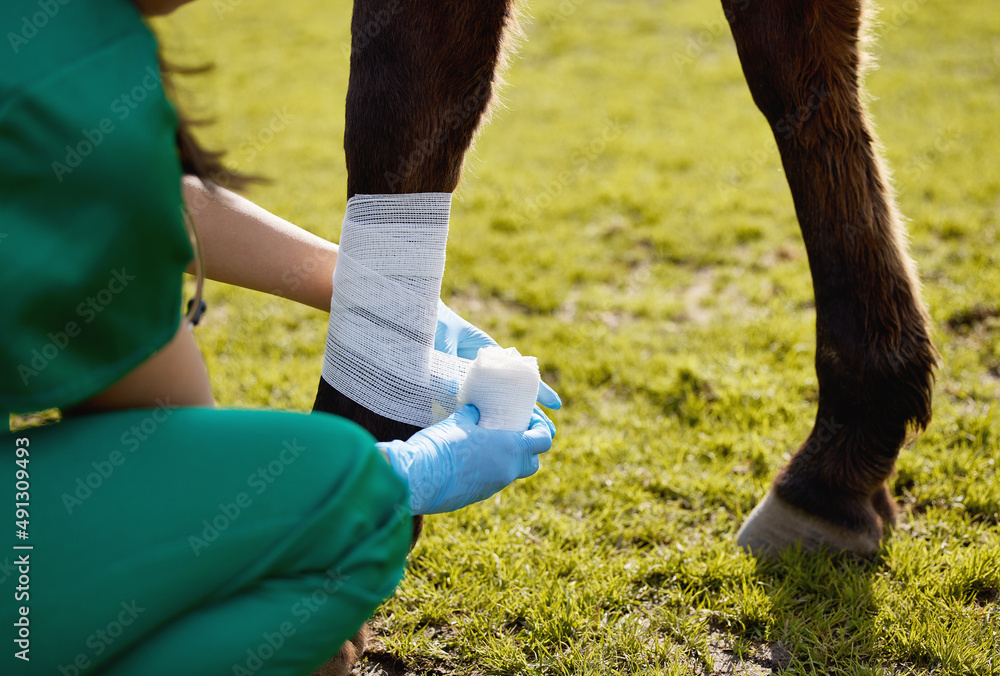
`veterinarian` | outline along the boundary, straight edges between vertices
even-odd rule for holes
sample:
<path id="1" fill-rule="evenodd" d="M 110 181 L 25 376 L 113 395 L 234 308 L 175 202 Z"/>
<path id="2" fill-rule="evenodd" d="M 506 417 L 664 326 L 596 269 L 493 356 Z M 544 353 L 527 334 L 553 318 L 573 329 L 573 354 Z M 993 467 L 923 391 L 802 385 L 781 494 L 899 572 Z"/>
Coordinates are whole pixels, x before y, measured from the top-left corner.
<path id="1" fill-rule="evenodd" d="M 127 676 L 254 674 L 301 676 L 326 662 L 393 590 L 403 574 L 413 514 L 449 511 L 483 499 L 538 469 L 538 455 L 550 447 L 554 430 L 539 410 L 527 432 L 488 431 L 477 427 L 478 412 L 471 405 L 411 438 L 379 445 L 357 425 L 329 415 L 256 410 L 217 410 L 191 327 L 196 310 L 181 319 L 182 272 L 195 272 L 328 310 L 337 248 L 226 191 L 183 173 L 207 174 L 216 161 L 193 146 L 163 88 L 155 39 L 135 6 L 124 0 L 9 0 L 0 7 L 0 25 L 9 42 L 0 55 L 0 413 L 62 408 L 62 421 L 3 436 L 2 512 L 17 519 L 7 530 L 10 548 L 0 555 L 3 631 L 2 673 Z M 461 355 L 493 341 L 442 305 L 435 348 Z M 147 13 L 170 11 L 175 2 L 136 3 Z M 185 224 L 185 203 L 201 243 L 194 245 Z M 558 408 L 556 393 L 543 386 L 540 401 Z"/>

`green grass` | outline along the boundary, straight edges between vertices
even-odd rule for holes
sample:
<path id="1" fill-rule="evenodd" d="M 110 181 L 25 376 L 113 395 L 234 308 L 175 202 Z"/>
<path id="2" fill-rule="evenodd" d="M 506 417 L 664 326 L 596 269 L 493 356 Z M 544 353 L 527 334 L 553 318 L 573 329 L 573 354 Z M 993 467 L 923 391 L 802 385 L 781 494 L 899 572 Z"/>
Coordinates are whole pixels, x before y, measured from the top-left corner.
<path id="1" fill-rule="evenodd" d="M 1000 135 L 1000 15 L 989 0 L 886 2 L 870 105 L 896 179 L 943 359 L 931 428 L 903 452 L 893 490 L 905 509 L 901 525 L 872 562 L 791 552 L 777 564 L 760 565 L 734 547 L 735 530 L 811 426 L 816 405 L 812 295 L 807 261 L 773 139 L 751 100 L 718 2 L 537 0 L 528 9 L 527 38 L 507 75 L 504 106 L 476 143 L 455 201 L 443 296 L 454 308 L 500 340 L 539 357 L 545 377 L 562 395 L 558 438 L 537 476 L 457 514 L 431 518 L 397 595 L 378 614 L 379 644 L 367 668 L 450 674 L 770 673 L 809 674 L 1000 674 L 1000 405 Z M 159 25 L 172 55 L 185 62 L 215 61 L 215 73 L 186 80 L 189 110 L 218 118 L 205 135 L 240 167 L 275 179 L 248 195 L 262 206 L 327 238 L 337 238 L 345 202 L 343 127 L 350 3 L 344 2 L 202 0 Z M 256 293 L 209 284 L 207 320 L 197 332 L 220 404 L 309 409 L 321 365 L 326 316 Z M 279 116 L 288 121 L 272 134 L 264 130 Z"/>

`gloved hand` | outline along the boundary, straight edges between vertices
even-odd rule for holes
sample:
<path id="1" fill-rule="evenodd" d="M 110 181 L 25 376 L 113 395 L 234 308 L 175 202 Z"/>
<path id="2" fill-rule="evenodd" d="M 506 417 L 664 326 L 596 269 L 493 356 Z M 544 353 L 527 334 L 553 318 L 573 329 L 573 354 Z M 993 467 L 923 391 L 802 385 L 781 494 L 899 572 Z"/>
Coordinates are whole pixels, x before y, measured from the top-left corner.
<path id="1" fill-rule="evenodd" d="M 465 405 L 445 420 L 418 432 L 406 441 L 381 442 L 376 444 L 387 456 L 394 470 L 409 486 L 411 511 L 414 515 L 448 512 L 488 498 L 514 481 L 534 474 L 540 468 L 538 455 L 551 448 L 552 436 L 548 427 L 541 418 L 533 418 L 530 428 L 524 432 L 489 430 L 477 426 L 479 412 L 474 405 Z"/>
<path id="2" fill-rule="evenodd" d="M 434 347 L 438 351 L 471 360 L 475 358 L 482 347 L 499 346 L 491 337 L 452 311 L 443 301 L 439 300 Z M 537 400 L 541 405 L 551 409 L 559 409 L 562 403 L 556 392 L 541 380 Z M 554 437 L 556 433 L 555 426 L 538 406 L 535 406 L 532 422 L 538 416 L 545 421 Z"/>

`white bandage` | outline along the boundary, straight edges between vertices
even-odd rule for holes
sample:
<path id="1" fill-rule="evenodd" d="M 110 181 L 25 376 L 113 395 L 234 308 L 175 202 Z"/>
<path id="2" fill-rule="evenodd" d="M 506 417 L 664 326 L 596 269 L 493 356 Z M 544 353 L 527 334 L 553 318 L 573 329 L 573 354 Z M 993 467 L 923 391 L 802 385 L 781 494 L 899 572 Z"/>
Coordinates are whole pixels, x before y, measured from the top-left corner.
<path id="1" fill-rule="evenodd" d="M 489 429 L 522 431 L 528 429 L 536 400 L 540 381 L 538 366 L 535 357 L 522 357 L 515 348 L 486 347 L 481 349 L 470 367 L 458 394 L 458 405 L 473 403 L 480 412 L 479 426 Z"/>
<path id="2" fill-rule="evenodd" d="M 455 397 L 468 365 L 458 358 L 437 358 L 433 349 L 438 303 L 444 268 L 451 196 L 449 192 L 393 195 L 355 195 L 348 202 L 333 279 L 333 292 L 323 378 L 339 392 L 381 416 L 425 428 L 450 414 L 457 407 Z"/>
<path id="3" fill-rule="evenodd" d="M 348 201 L 334 277 L 323 378 L 342 394 L 383 417 L 425 428 L 447 417 L 459 406 L 457 394 L 473 362 L 433 350 L 441 283 L 444 271 L 451 193 L 422 193 L 394 195 L 356 195 Z M 491 409 L 489 414 L 480 407 L 481 419 L 509 424 L 511 412 L 504 411 L 511 402 L 525 398 L 527 380 L 523 363 L 514 364 L 514 374 L 506 375 L 491 360 L 487 375 L 476 376 L 473 403 Z M 527 429 L 523 404 L 517 407 L 517 426 L 505 429 Z M 533 364 L 534 388 L 529 395 L 532 409 L 538 389 L 537 364 Z"/>

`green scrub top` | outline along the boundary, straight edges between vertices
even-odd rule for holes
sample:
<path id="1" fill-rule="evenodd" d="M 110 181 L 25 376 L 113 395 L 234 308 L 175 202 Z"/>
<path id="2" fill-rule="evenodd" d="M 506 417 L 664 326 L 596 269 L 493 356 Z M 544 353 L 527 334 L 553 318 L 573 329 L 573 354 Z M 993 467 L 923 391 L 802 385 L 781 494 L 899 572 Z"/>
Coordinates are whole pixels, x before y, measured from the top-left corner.
<path id="1" fill-rule="evenodd" d="M 180 163 L 175 141 L 177 115 L 164 94 L 157 58 L 157 42 L 129 0 L 2 0 L 0 10 L 0 84 L 0 409 L 18 413 L 76 404 L 108 387 L 167 343 L 180 325 L 182 272 L 194 255 L 183 222 Z"/>

